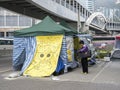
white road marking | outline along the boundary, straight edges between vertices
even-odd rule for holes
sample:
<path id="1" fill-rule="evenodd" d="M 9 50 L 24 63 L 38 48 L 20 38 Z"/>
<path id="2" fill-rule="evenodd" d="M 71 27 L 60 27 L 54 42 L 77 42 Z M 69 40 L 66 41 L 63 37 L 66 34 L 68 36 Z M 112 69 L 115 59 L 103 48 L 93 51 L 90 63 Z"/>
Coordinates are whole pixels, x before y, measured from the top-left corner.
<path id="1" fill-rule="evenodd" d="M 101 63 L 103 64 L 98 65 L 98 67 L 102 67 L 105 63 Z"/>
<path id="2" fill-rule="evenodd" d="M 92 82 L 102 73 L 105 68 L 107 68 L 112 61 L 111 61 L 101 69 L 97 74 L 91 81 Z"/>

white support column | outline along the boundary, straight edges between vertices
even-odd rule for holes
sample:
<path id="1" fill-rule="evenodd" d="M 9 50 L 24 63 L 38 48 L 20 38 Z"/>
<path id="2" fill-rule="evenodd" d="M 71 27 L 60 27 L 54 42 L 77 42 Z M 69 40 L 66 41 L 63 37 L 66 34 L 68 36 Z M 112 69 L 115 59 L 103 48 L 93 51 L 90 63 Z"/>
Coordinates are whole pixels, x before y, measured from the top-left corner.
<path id="1" fill-rule="evenodd" d="M 61 4 L 61 0 L 60 1 L 60 6 Z"/>
<path id="2" fill-rule="evenodd" d="M 6 10 L 4 10 L 4 29 L 6 26 Z M 4 31 L 4 36 L 3 36 L 5 39 L 6 35 L 6 31 Z"/>
<path id="3" fill-rule="evenodd" d="M 79 7 L 81 15 L 82 17 L 82 7 L 79 3 Z"/>
<path id="4" fill-rule="evenodd" d="M 86 9 L 86 18 L 88 18 L 88 11 Z"/>
<path id="5" fill-rule="evenodd" d="M 77 10 L 76 6 L 77 4 L 76 0 L 74 4 L 75 4 L 74 8 L 75 6 L 75 13 Z"/>
<path id="6" fill-rule="evenodd" d="M 82 10 L 81 13 L 82 11 L 82 15 L 84 18 L 83 10 L 83 6 L 81 9 Z"/>
<path id="7" fill-rule="evenodd" d="M 83 11 L 84 9 L 84 18 L 86 18 L 86 11 L 84 7 Z"/>
<path id="8" fill-rule="evenodd" d="M 85 18 L 85 20 L 87 15 L 86 14 L 86 10 L 84 8 L 84 12 Z"/>
<path id="9" fill-rule="evenodd" d="M 31 18 L 31 26 L 34 26 L 35 24 L 35 18 Z"/>
<path id="10" fill-rule="evenodd" d="M 78 12 L 78 16 L 77 29 L 78 34 L 80 31 L 81 26 L 80 19 L 80 6 L 79 4 Z"/>
<path id="11" fill-rule="evenodd" d="M 4 38 L 6 38 L 7 34 L 6 36 L 6 31 L 4 31 Z"/>
<path id="12" fill-rule="evenodd" d="M 6 27 L 6 10 L 4 10 L 4 27 Z"/>
<path id="13" fill-rule="evenodd" d="M 78 14 L 78 3 L 76 1 L 76 11 Z"/>
<path id="14" fill-rule="evenodd" d="M 69 9 L 71 9 L 71 0 L 69 0 Z"/>
<path id="15" fill-rule="evenodd" d="M 87 19 L 89 16 L 89 12 L 87 10 Z"/>
<path id="16" fill-rule="evenodd" d="M 64 4 L 66 8 L 66 0 L 65 1 L 65 4 Z"/>
<path id="17" fill-rule="evenodd" d="M 74 0 L 73 1 L 73 12 L 74 10 Z"/>
<path id="18" fill-rule="evenodd" d="M 78 11 L 80 12 L 80 16 L 82 16 L 81 13 L 82 15 L 81 10 L 81 5 L 79 4 L 78 3 L 79 9 Z"/>
<path id="19" fill-rule="evenodd" d="M 20 22 L 19 24 L 20 20 L 20 15 L 19 14 L 17 15 L 18 19 L 18 27 L 20 27 Z"/>

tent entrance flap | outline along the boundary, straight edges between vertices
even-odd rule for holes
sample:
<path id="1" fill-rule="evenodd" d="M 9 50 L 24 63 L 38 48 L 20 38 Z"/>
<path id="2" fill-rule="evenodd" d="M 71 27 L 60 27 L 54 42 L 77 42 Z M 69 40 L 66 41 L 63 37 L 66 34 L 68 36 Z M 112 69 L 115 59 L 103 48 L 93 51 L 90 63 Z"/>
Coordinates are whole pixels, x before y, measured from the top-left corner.
<path id="1" fill-rule="evenodd" d="M 60 53 L 62 43 L 63 35 L 57 35 L 55 36 L 37 36 L 36 39 L 37 44 L 36 45 L 36 51 L 34 55 L 34 59 L 33 57 L 31 64 L 28 67 L 24 72 L 23 75 L 27 75 L 35 77 L 40 77 L 49 76 L 55 71 L 57 66 L 58 60 Z"/>

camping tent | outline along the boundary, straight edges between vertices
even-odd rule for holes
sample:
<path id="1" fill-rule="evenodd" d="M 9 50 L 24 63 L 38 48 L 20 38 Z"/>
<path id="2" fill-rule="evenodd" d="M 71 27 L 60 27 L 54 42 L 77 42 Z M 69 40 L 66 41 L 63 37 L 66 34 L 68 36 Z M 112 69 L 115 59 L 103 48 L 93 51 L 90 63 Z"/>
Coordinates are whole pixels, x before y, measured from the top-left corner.
<path id="1" fill-rule="evenodd" d="M 114 48 L 111 53 L 111 57 L 109 58 L 114 59 L 120 59 L 120 35 L 116 35 L 118 36 L 115 36 L 115 44 Z"/>
<path id="2" fill-rule="evenodd" d="M 74 57 L 74 54 L 77 52 L 74 52 L 74 36 L 72 35 L 70 36 L 66 36 L 67 50 L 68 59 L 68 63 L 71 64 L 72 68 L 76 67 L 76 61 Z M 77 34 L 77 30 L 69 25 L 68 23 L 62 20 L 60 23 L 60 25 L 61 25 L 72 30 Z"/>
<path id="3" fill-rule="evenodd" d="M 77 30 L 69 25 L 68 23 L 62 20 L 60 23 L 60 25 L 64 26 L 64 27 L 68 28 L 73 31 L 75 31 L 73 32 L 77 34 Z"/>
<path id="4" fill-rule="evenodd" d="M 57 66 L 58 59 L 62 59 L 64 64 L 67 64 L 67 57 L 66 46 L 65 37 L 64 39 L 63 35 L 71 35 L 76 34 L 76 32 L 63 26 L 56 24 L 51 18 L 47 16 L 43 21 L 38 24 L 26 29 L 20 30 L 15 31 L 14 34 L 15 36 L 14 41 L 13 58 L 13 68 L 16 70 L 21 70 L 21 74 L 35 76 L 41 77 L 44 76 L 48 76 L 52 74 L 55 70 Z M 50 59 L 51 61 L 51 62 L 49 61 Z M 61 66 L 63 67 L 62 64 Z M 61 45 L 62 43 L 62 47 Z M 45 36 L 46 35 L 48 36 Z"/>

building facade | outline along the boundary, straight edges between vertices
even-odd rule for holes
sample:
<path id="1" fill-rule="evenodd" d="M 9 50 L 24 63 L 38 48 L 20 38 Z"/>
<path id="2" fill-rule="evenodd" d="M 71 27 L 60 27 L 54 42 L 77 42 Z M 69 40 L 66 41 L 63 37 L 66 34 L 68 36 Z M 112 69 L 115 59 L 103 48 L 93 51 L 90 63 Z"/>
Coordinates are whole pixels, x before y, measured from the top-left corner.
<path id="1" fill-rule="evenodd" d="M 85 8 L 91 12 L 94 12 L 95 0 L 75 0 L 81 3 L 80 4 L 84 6 Z"/>
<path id="2" fill-rule="evenodd" d="M 29 27 L 33 25 L 36 21 L 35 19 L 25 16 L 19 14 L 6 10 L 2 8 L 0 8 L 0 37 L 7 37 L 12 38 L 13 36 L 13 31 L 16 30 L 20 30 L 20 29 Z"/>
<path id="3" fill-rule="evenodd" d="M 94 12 L 95 0 L 85 0 L 86 2 L 86 7 L 89 11 Z"/>

